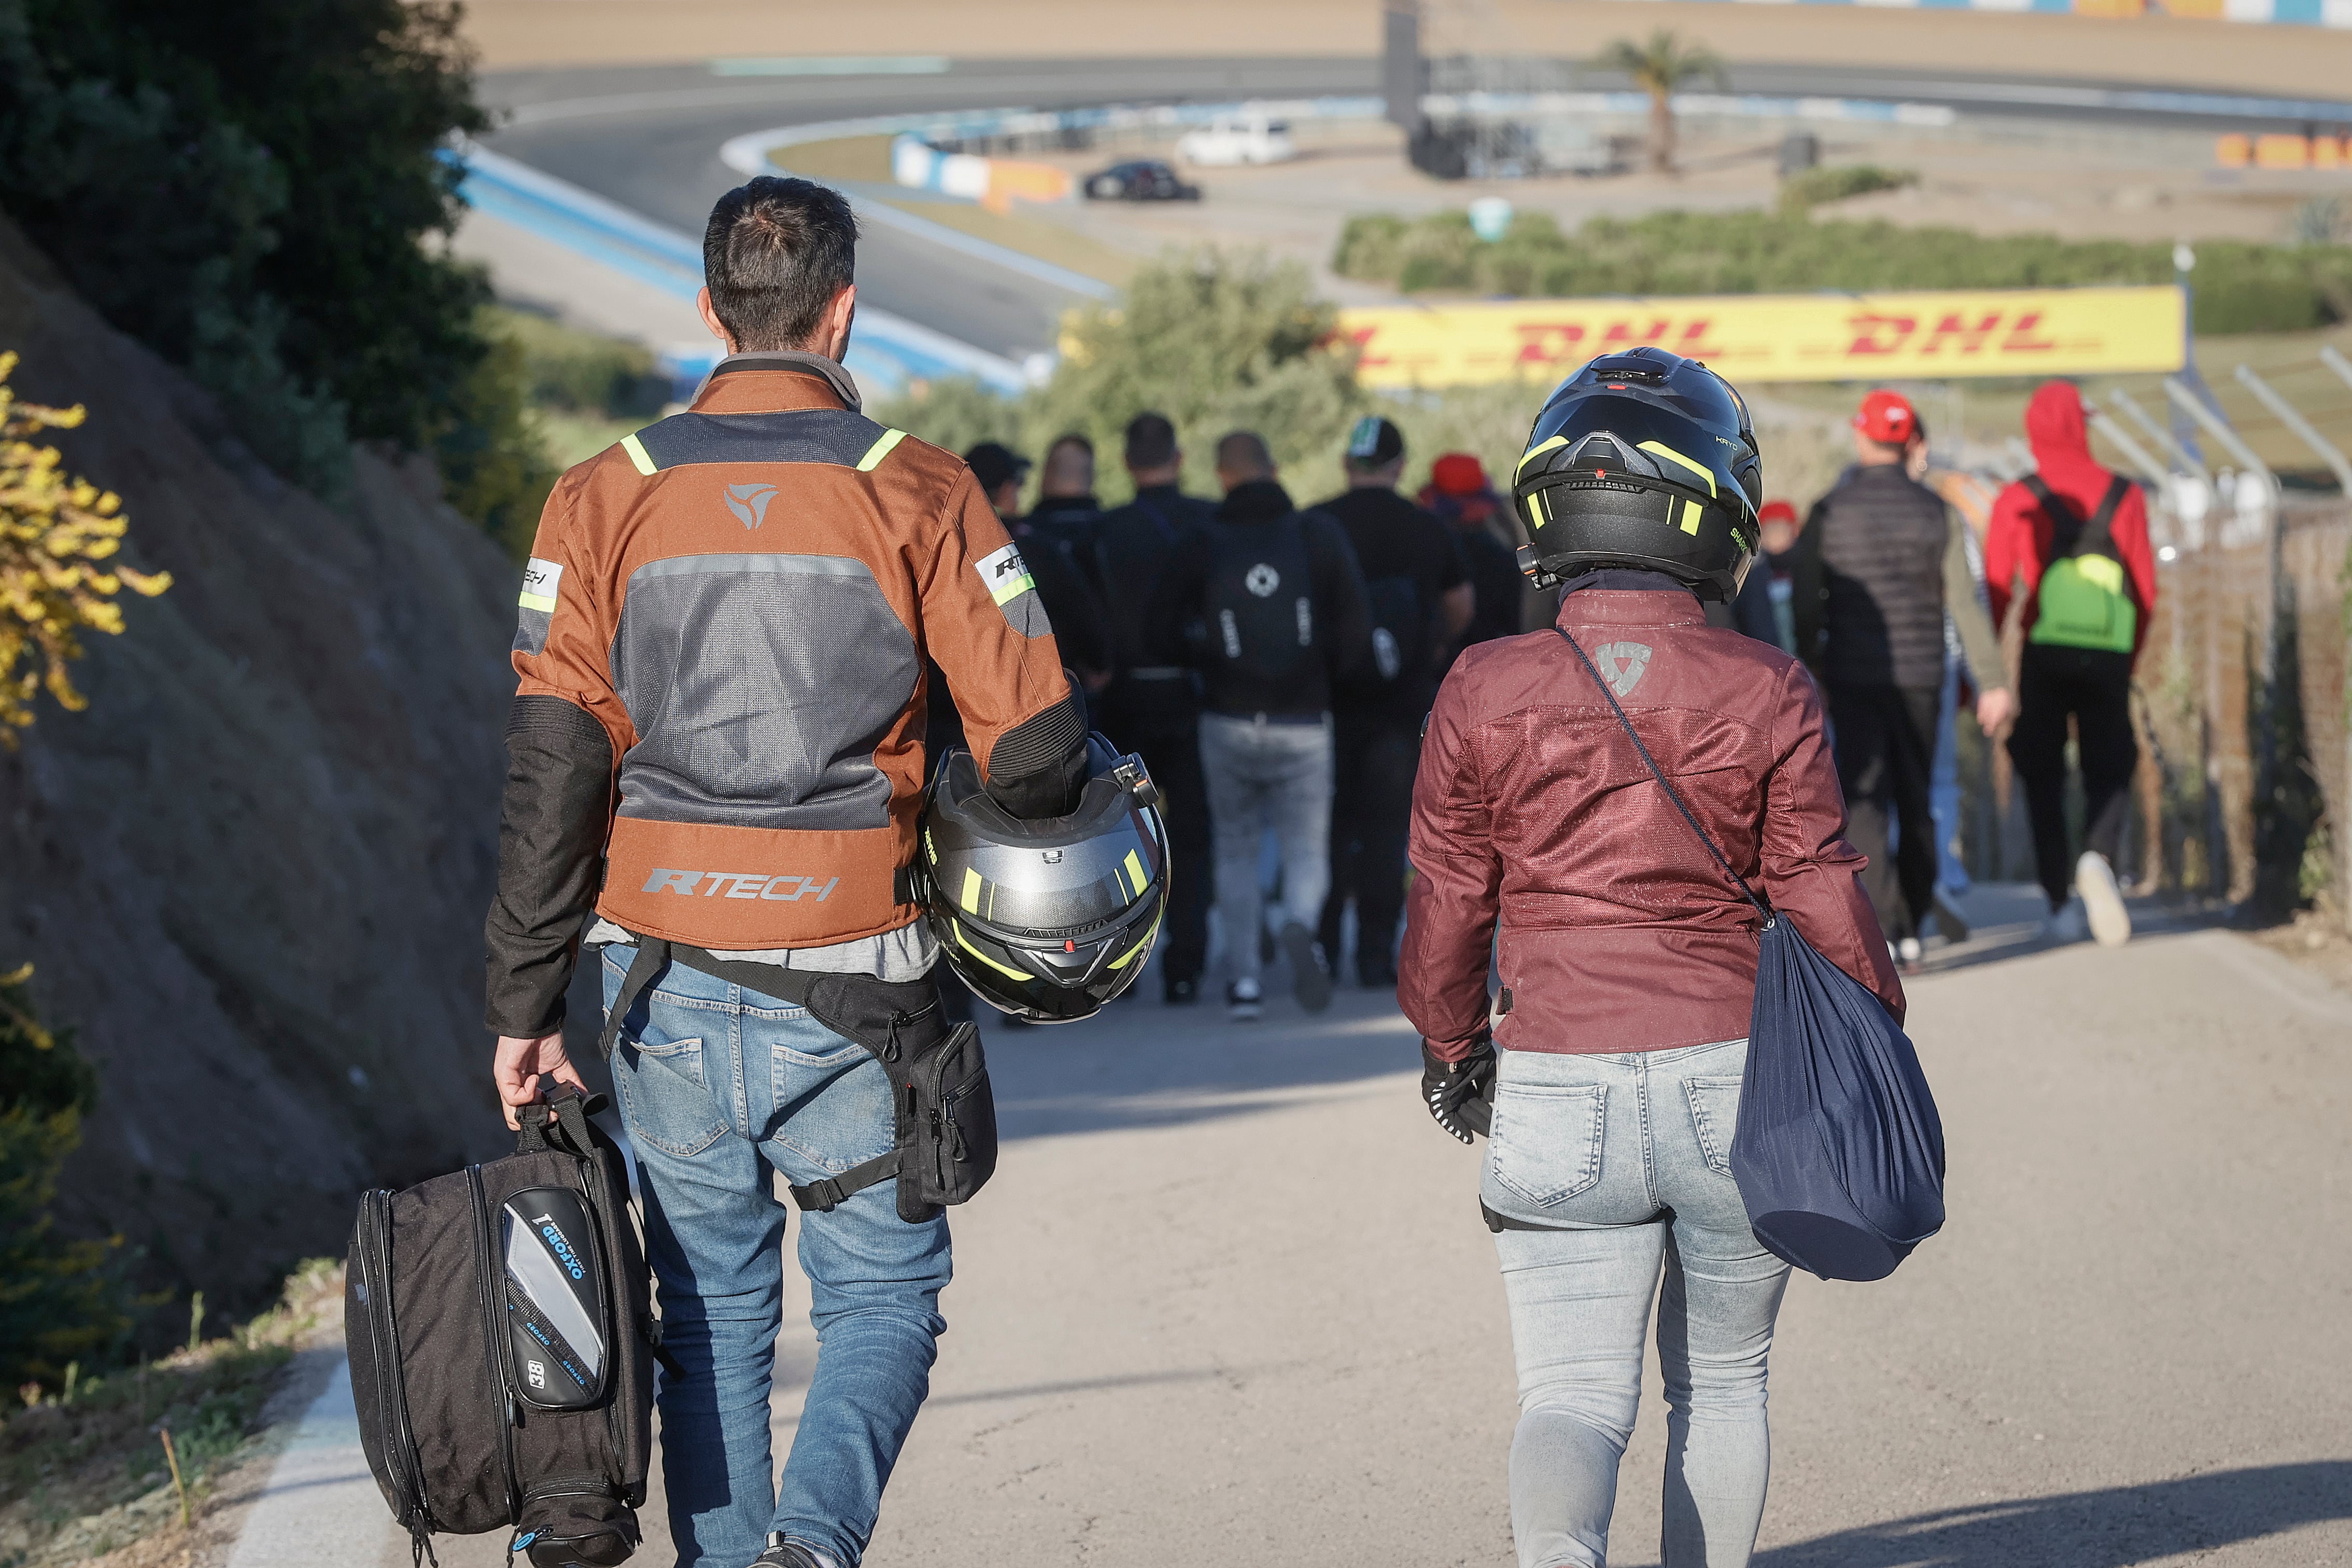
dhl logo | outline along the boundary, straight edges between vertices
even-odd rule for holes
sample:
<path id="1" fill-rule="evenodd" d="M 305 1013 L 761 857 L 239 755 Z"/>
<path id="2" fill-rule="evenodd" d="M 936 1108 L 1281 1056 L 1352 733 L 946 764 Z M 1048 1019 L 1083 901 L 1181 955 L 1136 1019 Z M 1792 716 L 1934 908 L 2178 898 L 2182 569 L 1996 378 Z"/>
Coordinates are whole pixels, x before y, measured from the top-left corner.
<path id="1" fill-rule="evenodd" d="M 1359 373 L 1370 385 L 1433 386 L 1567 375 L 1594 357 L 1650 344 L 1706 361 L 1729 377 L 1754 380 L 1853 380 L 1894 375 L 2056 374 L 2178 369 L 2186 350 L 2180 294 L 2168 287 L 1864 295 L 1769 296 L 1633 301 L 1529 301 L 1343 311 L 1339 331 L 1359 349 Z"/>

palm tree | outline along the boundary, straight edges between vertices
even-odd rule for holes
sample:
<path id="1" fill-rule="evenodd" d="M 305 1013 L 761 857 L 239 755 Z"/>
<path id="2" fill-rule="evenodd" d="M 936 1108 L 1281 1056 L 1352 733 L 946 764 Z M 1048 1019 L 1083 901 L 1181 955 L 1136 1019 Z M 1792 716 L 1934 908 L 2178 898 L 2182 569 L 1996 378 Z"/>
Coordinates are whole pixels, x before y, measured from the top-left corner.
<path id="1" fill-rule="evenodd" d="M 1610 45 L 1593 62 L 1601 68 L 1623 72 L 1651 100 L 1649 150 L 1651 170 L 1664 173 L 1674 172 L 1676 130 L 1671 97 L 1686 80 L 1705 76 L 1721 89 L 1727 83 L 1722 60 L 1702 44 L 1686 44 L 1671 29 L 1658 28 L 1644 44 L 1623 38 Z"/>

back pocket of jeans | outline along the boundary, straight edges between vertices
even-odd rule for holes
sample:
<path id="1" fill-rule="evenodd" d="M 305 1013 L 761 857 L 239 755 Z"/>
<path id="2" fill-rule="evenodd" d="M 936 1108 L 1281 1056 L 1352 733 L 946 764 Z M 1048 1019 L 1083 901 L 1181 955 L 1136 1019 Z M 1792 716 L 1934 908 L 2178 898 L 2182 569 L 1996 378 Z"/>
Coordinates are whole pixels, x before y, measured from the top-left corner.
<path id="1" fill-rule="evenodd" d="M 670 1154 L 688 1156 L 712 1145 L 726 1129 L 726 1121 L 705 1082 L 703 1042 L 698 1037 L 669 1041 L 632 1040 L 625 1035 L 613 1057 L 613 1077 L 622 1103 L 625 1124 L 632 1137 Z"/>
<path id="2" fill-rule="evenodd" d="M 1601 1168 L 1605 1089 L 1602 1085 L 1566 1086 L 1504 1082 L 1498 1084 L 1493 1107 L 1491 1163 L 1494 1178 L 1510 1192 L 1538 1206 L 1550 1207 L 1583 1193 L 1598 1182 Z"/>
<path id="3" fill-rule="evenodd" d="M 1697 1145 L 1708 1168 L 1724 1176 L 1732 1176 L 1730 1154 L 1743 1080 L 1737 1077 L 1693 1077 L 1683 1081 Z"/>

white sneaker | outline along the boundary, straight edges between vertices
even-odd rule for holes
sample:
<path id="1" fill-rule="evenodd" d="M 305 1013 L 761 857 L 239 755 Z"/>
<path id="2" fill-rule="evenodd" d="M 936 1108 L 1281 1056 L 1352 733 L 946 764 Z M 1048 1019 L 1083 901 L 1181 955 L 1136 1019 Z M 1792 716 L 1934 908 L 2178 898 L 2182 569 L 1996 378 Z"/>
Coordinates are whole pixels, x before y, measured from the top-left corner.
<path id="1" fill-rule="evenodd" d="M 1895 945 L 1895 951 L 1898 963 L 1906 966 L 1916 966 L 1921 962 L 1923 948 L 1917 936 L 1905 936 Z"/>
<path id="2" fill-rule="evenodd" d="M 2131 935 L 2131 921 L 2114 872 L 2105 857 L 2095 852 L 2086 852 L 2078 858 L 2075 881 L 2076 892 L 2086 916 L 2091 936 L 2103 946 L 2115 947 L 2126 944 Z"/>
<path id="3" fill-rule="evenodd" d="M 1244 978 L 1230 982 L 1227 987 L 1228 1016 L 1232 1022 L 1250 1022 L 1258 1020 L 1262 1015 L 1262 993 L 1258 980 Z"/>
<path id="4" fill-rule="evenodd" d="M 2045 918 L 2041 931 L 2046 938 L 2062 943 L 2079 942 L 2088 936 L 2088 927 L 2082 900 L 2071 896 L 2066 903 Z"/>

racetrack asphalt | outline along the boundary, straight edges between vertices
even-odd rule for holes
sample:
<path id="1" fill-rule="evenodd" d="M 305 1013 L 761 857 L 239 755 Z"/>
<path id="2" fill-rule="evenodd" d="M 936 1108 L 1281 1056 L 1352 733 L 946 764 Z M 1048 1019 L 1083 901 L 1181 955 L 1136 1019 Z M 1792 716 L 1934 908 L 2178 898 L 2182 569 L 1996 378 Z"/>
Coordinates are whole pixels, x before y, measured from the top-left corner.
<path id="1" fill-rule="evenodd" d="M 688 234 L 699 234 L 714 200 L 741 179 L 718 157 L 727 139 L 765 129 L 883 114 L 1013 107 L 1052 109 L 1109 104 L 1376 93 L 1379 62 L 1365 56 L 1257 60 L 1225 58 L 960 60 L 937 75 L 716 77 L 704 66 L 610 67 L 489 72 L 480 81 L 483 102 L 505 116 L 504 127 L 483 140 L 488 146 Z M 868 303 L 1013 361 L 1055 347 L 1061 313 L 1082 299 L 1067 290 L 879 225 L 869 225 L 859 248 L 860 294 Z M 2231 130 L 2302 129 L 2303 119 L 2248 111 L 2223 120 L 2152 107 L 2124 107 L 2111 95 L 2147 91 L 2147 83 L 1881 68 L 1751 64 L 1730 68 L 1731 90 L 1777 95 L 1853 97 L 1950 105 L 1968 113 L 2139 124 L 2189 124 Z M 1604 72 L 1580 76 L 1579 87 L 1598 89 L 1622 85 Z"/>
<path id="2" fill-rule="evenodd" d="M 2029 890 L 1985 888 L 1967 901 L 1979 935 L 1910 980 L 1910 1029 L 1938 1097 L 1949 1143 L 1948 1226 L 1883 1283 L 1793 1282 L 1772 1356 L 1773 1479 L 1758 1563 L 1765 1568 L 2081 1568 L 2352 1563 L 2352 999 L 2237 935 L 2151 921 L 2126 948 L 2044 947 L 2031 936 Z M 1515 1414 L 1511 1348 L 1493 1250 L 1475 1205 L 1479 1157 L 1435 1130 L 1417 1103 L 1415 1039 L 1387 1000 L 1351 988 L 1320 1019 L 1278 1002 L 1257 1027 L 1139 999 L 1088 1025 L 988 1034 L 1007 1143 L 995 1182 L 955 1218 L 957 1269 L 932 1395 L 894 1479 L 867 1561 L 877 1568 L 1217 1563 L 1339 1568 L 1510 1563 L 1504 1467 Z M 1613 1563 L 1654 1563 L 1664 1425 L 1654 1361 L 1620 1486 Z M 774 1430 L 782 1457 L 814 1354 L 804 1288 L 790 1267 Z M 339 1508 L 334 1485 L 311 1484 L 257 1507 L 249 1531 Z M 376 1535 L 336 1561 L 398 1568 L 408 1553 L 375 1502 Z M 447 1568 L 491 1568 L 503 1542 L 486 1537 L 436 1542 Z M 670 1563 L 656 1489 L 641 1563 Z"/>

